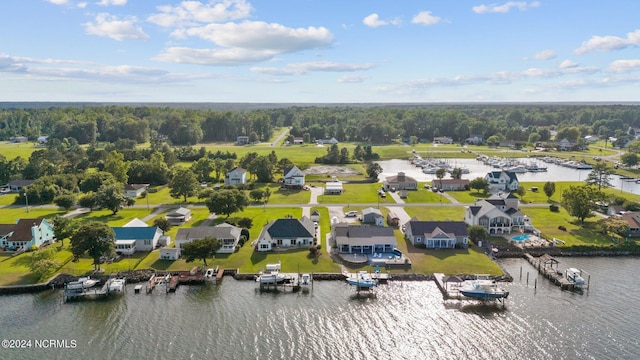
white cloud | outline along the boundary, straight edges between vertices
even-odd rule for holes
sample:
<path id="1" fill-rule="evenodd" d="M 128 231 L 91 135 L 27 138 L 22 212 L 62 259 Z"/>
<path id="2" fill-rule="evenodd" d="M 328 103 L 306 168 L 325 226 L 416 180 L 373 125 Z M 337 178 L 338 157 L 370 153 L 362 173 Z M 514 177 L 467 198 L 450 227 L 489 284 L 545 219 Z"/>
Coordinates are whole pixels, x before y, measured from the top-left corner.
<path id="1" fill-rule="evenodd" d="M 548 60 L 557 57 L 557 53 L 555 51 L 548 49 L 540 51 L 534 54 L 530 57 L 526 57 L 523 59 L 528 60 L 532 59 L 535 60 Z"/>
<path id="2" fill-rule="evenodd" d="M 640 70 L 640 59 L 630 59 L 628 60 L 617 60 L 611 63 L 608 70 L 614 73 L 626 73 L 638 70 Z"/>
<path id="3" fill-rule="evenodd" d="M 412 18 L 412 23 L 417 24 L 427 25 L 427 26 L 436 24 L 441 22 L 443 20 L 439 17 L 431 15 L 431 11 L 422 11 Z"/>
<path id="4" fill-rule="evenodd" d="M 48 2 L 57 5 L 64 5 L 68 3 L 68 0 L 45 0 Z"/>
<path id="5" fill-rule="evenodd" d="M 329 47 L 334 37 L 329 30 L 323 27 L 289 28 L 279 24 L 251 21 L 245 21 L 240 23 L 211 24 L 201 27 L 195 27 L 176 31 L 171 35 L 176 37 L 195 36 L 212 42 L 220 46 L 227 47 L 266 51 L 277 53 L 286 53 L 315 48 Z"/>
<path id="6" fill-rule="evenodd" d="M 134 25 L 138 20 L 134 17 L 130 17 L 125 20 L 119 20 L 117 17 L 104 13 L 96 15 L 95 22 L 89 22 L 84 24 L 86 33 L 88 34 L 107 37 L 120 41 L 127 39 L 142 40 L 148 39 L 149 37 L 141 28 Z"/>
<path id="7" fill-rule="evenodd" d="M 388 21 L 384 21 L 379 19 L 379 15 L 375 13 L 369 15 L 362 20 L 363 24 L 367 25 L 367 26 L 375 28 L 377 27 L 389 25 Z"/>
<path id="8" fill-rule="evenodd" d="M 507 13 L 513 8 L 517 9 L 521 11 L 525 11 L 531 8 L 540 7 L 540 1 L 534 1 L 528 3 L 524 1 L 510 1 L 503 4 L 493 4 L 487 5 L 483 4 L 481 5 L 475 6 L 471 9 L 476 13 L 480 14 L 491 13 Z"/>
<path id="9" fill-rule="evenodd" d="M 577 54 L 583 54 L 595 51 L 607 51 L 618 50 L 630 47 L 636 47 L 640 46 L 640 29 L 635 30 L 635 31 L 628 33 L 626 38 L 622 38 L 617 36 L 593 36 L 588 40 L 582 43 L 580 47 L 574 51 Z"/>
<path id="10" fill-rule="evenodd" d="M 80 2 L 76 4 L 77 7 L 82 9 L 86 8 L 87 4 L 87 2 Z"/>
<path id="11" fill-rule="evenodd" d="M 562 69 L 566 69 L 578 67 L 578 64 L 572 61 L 567 59 L 562 62 L 559 67 Z"/>
<path id="12" fill-rule="evenodd" d="M 159 12 L 148 17 L 148 21 L 163 27 L 193 26 L 199 24 L 206 23 L 221 22 L 246 18 L 250 15 L 252 8 L 245 0 L 211 0 L 207 3 L 203 3 L 198 1 L 183 1 L 177 6 L 157 6 Z"/>
<path id="13" fill-rule="evenodd" d="M 243 49 L 239 48 L 223 49 L 201 49 L 182 47 L 173 47 L 164 50 L 163 52 L 153 58 L 154 61 L 204 65 L 227 66 L 253 64 L 271 59 L 275 54 L 274 52 Z"/>
<path id="14" fill-rule="evenodd" d="M 376 66 L 370 63 L 358 64 L 341 63 L 325 61 L 316 61 L 314 62 L 307 62 L 287 64 L 285 68 L 263 67 L 255 67 L 251 68 L 251 71 L 267 75 L 285 76 L 305 74 L 309 72 L 347 72 L 368 70 Z"/>
<path id="15" fill-rule="evenodd" d="M 337 79 L 338 84 L 339 83 L 359 83 L 363 82 L 368 79 L 369 79 L 369 76 L 353 75 L 345 75 Z"/>
<path id="16" fill-rule="evenodd" d="M 108 6 L 112 5 L 117 6 L 122 6 L 126 4 L 127 2 L 127 0 L 102 0 L 96 4 L 103 6 Z"/>

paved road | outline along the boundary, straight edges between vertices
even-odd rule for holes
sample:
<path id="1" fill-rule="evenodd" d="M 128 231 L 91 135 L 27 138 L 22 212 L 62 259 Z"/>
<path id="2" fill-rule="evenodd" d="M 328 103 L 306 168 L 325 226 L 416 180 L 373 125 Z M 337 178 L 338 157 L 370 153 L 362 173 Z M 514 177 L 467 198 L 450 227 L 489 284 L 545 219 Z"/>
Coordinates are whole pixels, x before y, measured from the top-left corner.
<path id="1" fill-rule="evenodd" d="M 271 145 L 273 148 L 273 146 L 277 146 L 289 133 L 290 130 L 287 126 L 282 132 L 274 141 Z"/>

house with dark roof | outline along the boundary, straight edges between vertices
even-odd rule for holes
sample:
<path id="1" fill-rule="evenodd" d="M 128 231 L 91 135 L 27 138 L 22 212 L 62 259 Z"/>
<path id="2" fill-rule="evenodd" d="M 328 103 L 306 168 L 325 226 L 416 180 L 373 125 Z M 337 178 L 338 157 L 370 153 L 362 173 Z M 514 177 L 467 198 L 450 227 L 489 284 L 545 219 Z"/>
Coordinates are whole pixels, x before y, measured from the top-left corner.
<path id="1" fill-rule="evenodd" d="M 21 192 L 24 188 L 34 183 L 35 180 L 25 180 L 21 179 L 19 180 L 12 180 L 8 183 L 2 187 L 10 192 L 17 193 Z"/>
<path id="2" fill-rule="evenodd" d="M 9 251 L 22 251 L 27 250 L 34 246 L 40 247 L 44 244 L 55 242 L 55 236 L 52 224 L 42 217 L 35 219 L 20 219 L 16 224 L 0 224 L 0 247 Z"/>
<path id="3" fill-rule="evenodd" d="M 445 136 L 441 136 L 443 137 L 434 137 L 433 142 L 435 144 L 453 144 L 453 139 L 449 137 Z"/>
<path id="4" fill-rule="evenodd" d="M 188 228 L 182 228 L 178 229 L 175 240 L 177 248 L 182 248 L 185 244 L 195 240 L 198 240 L 208 238 L 215 238 L 221 241 L 221 246 L 216 253 L 231 253 L 235 252 L 241 237 L 241 228 L 227 223 L 223 223 L 212 227 L 210 226 L 199 226 Z"/>
<path id="5" fill-rule="evenodd" d="M 383 188 L 387 191 L 392 189 L 399 190 L 417 190 L 418 184 L 415 178 L 410 177 L 406 176 L 404 172 L 400 172 L 396 175 L 387 177 L 383 183 Z"/>
<path id="6" fill-rule="evenodd" d="M 339 253 L 360 254 L 391 253 L 397 245 L 397 241 L 394 235 L 393 228 L 381 226 L 359 225 L 348 223 L 337 223 L 332 226 L 332 237 L 335 242 L 335 245 Z"/>
<path id="7" fill-rule="evenodd" d="M 284 181 L 283 186 L 290 188 L 302 188 L 305 184 L 305 175 L 300 169 L 295 166 L 284 169 Z"/>
<path id="8" fill-rule="evenodd" d="M 503 193 L 501 194 L 492 196 L 487 199 L 479 199 L 471 206 L 465 207 L 465 223 L 470 226 L 478 225 L 486 228 L 488 234 L 500 234 L 511 233 L 513 228 L 524 230 L 525 226 L 525 217 L 523 213 L 519 211 L 519 200 L 511 193 Z"/>
<path id="9" fill-rule="evenodd" d="M 469 237 L 466 224 L 462 221 L 421 221 L 416 218 L 412 218 L 406 225 L 405 230 L 405 235 L 411 242 L 414 246 L 438 249 L 445 248 L 467 247 Z"/>
<path id="10" fill-rule="evenodd" d="M 130 255 L 136 252 L 151 251 L 155 249 L 159 244 L 159 240 L 163 234 L 161 229 L 156 226 L 148 227 L 124 227 L 111 227 L 115 235 L 115 241 L 116 253 L 126 255 Z"/>
<path id="11" fill-rule="evenodd" d="M 235 167 L 235 168 L 231 170 L 225 174 L 224 184 L 227 185 L 235 185 L 246 184 L 247 181 L 246 178 L 247 171 L 244 169 L 240 167 Z"/>
<path id="12" fill-rule="evenodd" d="M 361 222 L 364 224 L 372 224 L 378 226 L 384 226 L 384 218 L 381 211 L 378 208 L 369 207 L 362 210 L 362 218 Z"/>
<path id="13" fill-rule="evenodd" d="M 485 175 L 484 179 L 488 181 L 489 185 L 489 189 L 492 193 L 500 191 L 516 191 L 519 186 L 519 182 L 516 173 L 509 171 L 491 171 Z"/>
<path id="14" fill-rule="evenodd" d="M 190 220 L 192 216 L 191 210 L 183 207 L 179 207 L 179 208 L 171 210 L 164 218 L 169 221 L 173 225 L 181 225 Z"/>
<path id="15" fill-rule="evenodd" d="M 124 195 L 128 197 L 136 198 L 146 191 L 149 185 L 150 184 L 125 184 L 124 187 Z"/>
<path id="16" fill-rule="evenodd" d="M 244 145 L 249 144 L 249 136 L 237 136 L 237 145 Z"/>
<path id="17" fill-rule="evenodd" d="M 618 216 L 627 223 L 629 228 L 628 233 L 628 237 L 640 237 L 640 214 L 636 212 L 628 212 Z"/>
<path id="18" fill-rule="evenodd" d="M 479 145 L 484 143 L 484 139 L 482 135 L 474 134 L 469 137 L 470 138 L 465 139 L 465 143 L 470 144 Z"/>
<path id="19" fill-rule="evenodd" d="M 257 251 L 270 251 L 276 248 L 286 248 L 298 246 L 307 247 L 314 243 L 315 229 L 314 223 L 304 215 L 301 219 L 287 218 L 274 220 L 267 224 L 262 230 L 257 242 Z"/>

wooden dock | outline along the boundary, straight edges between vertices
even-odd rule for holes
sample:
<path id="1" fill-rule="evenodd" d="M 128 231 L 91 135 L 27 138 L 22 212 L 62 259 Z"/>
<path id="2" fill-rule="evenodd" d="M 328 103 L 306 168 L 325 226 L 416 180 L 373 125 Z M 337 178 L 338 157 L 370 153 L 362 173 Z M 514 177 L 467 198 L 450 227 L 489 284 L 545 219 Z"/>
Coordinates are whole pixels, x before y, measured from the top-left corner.
<path id="1" fill-rule="evenodd" d="M 578 291 L 589 288 L 590 276 L 589 277 L 589 281 L 583 285 L 578 285 L 567 279 L 562 271 L 560 271 L 558 267 L 559 261 L 547 254 L 545 254 L 539 257 L 534 257 L 529 254 L 525 254 L 525 257 L 530 264 L 534 266 L 541 275 L 549 280 L 554 284 L 560 287 L 561 290 Z"/>
<path id="2" fill-rule="evenodd" d="M 313 274 L 289 273 L 279 273 L 284 275 L 284 281 L 279 283 L 263 283 L 258 281 L 260 291 L 283 291 L 296 292 L 302 289 L 307 289 L 313 287 Z M 302 276 L 309 275 L 309 278 L 305 280 Z"/>

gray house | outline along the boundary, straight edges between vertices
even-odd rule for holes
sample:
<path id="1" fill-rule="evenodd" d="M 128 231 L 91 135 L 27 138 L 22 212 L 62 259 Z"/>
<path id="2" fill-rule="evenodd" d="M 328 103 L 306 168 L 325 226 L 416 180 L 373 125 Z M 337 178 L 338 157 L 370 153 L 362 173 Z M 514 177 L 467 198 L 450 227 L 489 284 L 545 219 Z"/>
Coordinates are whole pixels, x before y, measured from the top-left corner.
<path id="1" fill-rule="evenodd" d="M 288 218 L 275 220 L 267 224 L 263 229 L 258 239 L 257 246 L 257 251 L 270 251 L 276 248 L 285 248 L 299 246 L 307 247 L 313 244 L 315 235 L 315 224 L 308 218 L 304 216 L 300 219 Z"/>
<path id="2" fill-rule="evenodd" d="M 384 218 L 380 210 L 372 207 L 370 207 L 362 210 L 362 223 L 367 224 L 372 224 L 378 226 L 384 226 Z"/>
<path id="3" fill-rule="evenodd" d="M 468 234 L 467 227 L 464 221 L 421 221 L 414 218 L 409 221 L 406 225 L 405 232 L 406 236 L 412 243 L 415 246 L 430 248 L 451 248 L 462 247 L 466 248 L 468 245 Z"/>

